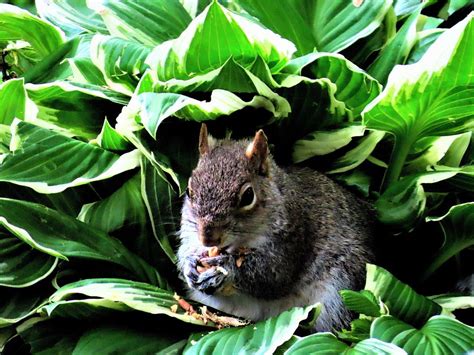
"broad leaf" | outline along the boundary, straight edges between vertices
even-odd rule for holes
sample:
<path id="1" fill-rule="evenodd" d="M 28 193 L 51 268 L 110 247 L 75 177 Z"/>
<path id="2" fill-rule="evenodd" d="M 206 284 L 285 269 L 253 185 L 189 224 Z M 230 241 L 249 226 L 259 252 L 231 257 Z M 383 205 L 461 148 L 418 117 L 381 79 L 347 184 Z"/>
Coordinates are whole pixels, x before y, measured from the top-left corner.
<path id="1" fill-rule="evenodd" d="M 71 37 L 85 31 L 90 32 L 108 33 L 107 29 L 100 16 L 87 7 L 86 0 L 64 0 L 60 1 L 36 0 L 35 3 L 38 14 L 43 18 L 54 24 L 60 28 L 70 37 Z"/>
<path id="2" fill-rule="evenodd" d="M 96 140 L 97 144 L 104 149 L 114 151 L 122 151 L 130 149 L 131 144 L 119 133 L 110 125 L 107 119 L 105 119 L 103 124 L 102 129 L 98 136 Z"/>
<path id="3" fill-rule="evenodd" d="M 79 297 L 78 303 L 84 296 L 112 301 L 118 304 L 123 304 L 131 309 L 152 314 L 160 314 L 179 319 L 186 322 L 201 325 L 205 325 L 203 321 L 188 314 L 180 306 L 175 313 L 171 308 L 179 304 L 174 297 L 174 293 L 149 284 L 122 279 L 87 279 L 63 286 L 50 297 L 50 301 L 53 305 L 57 302 L 66 301 L 74 301 L 73 297 Z M 101 305 L 106 306 L 106 304 Z"/>
<path id="4" fill-rule="evenodd" d="M 389 313 L 415 326 L 424 324 L 431 316 L 441 313 L 441 308 L 438 304 L 419 294 L 407 285 L 397 279 L 385 269 L 371 264 L 367 264 L 367 275 L 365 289 L 372 292 L 376 297 L 381 299 L 384 304 L 388 307 Z"/>
<path id="5" fill-rule="evenodd" d="M 429 48 L 438 38 L 442 33 L 446 31 L 446 29 L 432 29 L 430 30 L 422 31 L 417 34 L 417 41 L 413 47 L 406 61 L 406 64 L 412 64 L 418 62 Z"/>
<path id="6" fill-rule="evenodd" d="M 64 41 L 64 34 L 57 28 L 26 11 L 15 6 L 4 4 L 0 4 L 0 22 L 2 25 L 0 28 L 0 48 L 5 48 L 8 43 L 13 43 L 20 40 L 21 45 L 17 44 L 18 52 L 11 55 L 16 55 L 22 59 L 21 63 L 18 62 L 18 57 L 13 68 L 18 74 L 22 74 L 29 68 L 57 49 Z"/>
<path id="7" fill-rule="evenodd" d="M 165 42 L 154 49 L 147 61 L 151 68 L 156 71 L 159 80 L 164 81 L 171 79 L 187 79 L 197 74 L 202 74 L 222 66 L 232 56 L 236 62 L 244 67 L 248 67 L 260 56 L 273 72 L 278 71 L 289 60 L 295 49 L 293 44 L 245 17 L 233 13 L 221 6 L 217 1 L 213 1 L 201 14 L 194 19 L 183 33 L 176 39 Z"/>
<path id="8" fill-rule="evenodd" d="M 389 76 L 387 85 L 381 95 L 369 104 L 363 112 L 364 122 L 367 127 L 388 132 L 395 136 L 395 145 L 389 169 L 385 178 L 385 187 L 398 179 L 407 155 L 414 143 L 419 139 L 424 137 L 457 134 L 470 130 L 474 125 L 474 74 L 474 62 L 469 59 L 469 53 L 474 52 L 474 24 L 472 13 L 464 20 L 442 34 L 417 63 L 403 66 L 396 66 Z"/>
<path id="9" fill-rule="evenodd" d="M 468 190 L 474 190 L 474 166 L 467 166 L 459 168 L 451 167 L 436 166 L 425 172 L 410 175 L 391 185 L 380 197 L 376 202 L 375 206 L 378 214 L 378 219 L 384 224 L 396 230 L 409 230 L 424 216 L 426 205 L 426 195 L 423 184 L 432 184 L 447 180 L 450 182 L 458 178 L 458 175 L 466 180 L 461 180 Z"/>
<path id="10" fill-rule="evenodd" d="M 87 5 L 101 16 L 111 35 L 148 45 L 153 46 L 170 39 L 174 39 L 180 35 L 192 19 L 178 0 L 156 0 L 152 1 L 142 0 L 123 0 L 119 1 L 107 0 L 87 0 Z"/>
<path id="11" fill-rule="evenodd" d="M 173 244 L 170 237 L 178 230 L 178 218 L 180 217 L 175 215 L 176 211 L 174 205 L 177 201 L 177 195 L 166 180 L 161 177 L 158 172 L 148 160 L 142 158 L 141 163 L 141 195 L 145 204 L 152 226 L 154 236 L 163 250 L 172 262 L 175 263 L 177 259 L 172 246 Z"/>
<path id="12" fill-rule="evenodd" d="M 12 140 L 12 147 L 14 151 L 5 158 L 1 166 L 0 175 L 0 181 L 5 181 L 29 187 L 40 193 L 55 193 L 63 191 L 67 188 L 105 179 L 137 167 L 139 163 L 139 155 L 137 151 L 133 151 L 120 156 L 104 150 L 96 146 L 72 139 L 46 129 L 21 121 L 14 122 L 15 134 Z"/>
<path id="13" fill-rule="evenodd" d="M 23 79 L 13 79 L 0 84 L 0 106 L 2 109 L 0 112 L 0 124 L 10 125 L 13 122 L 14 118 L 24 119 L 27 106 L 26 102 L 27 98 L 26 96 L 26 92 L 24 88 Z"/>
<path id="14" fill-rule="evenodd" d="M 129 251 L 116 239 L 71 217 L 40 205 L 11 199 L 0 198 L 0 223 L 14 235 L 32 247 L 47 254 L 61 259 L 76 258 L 90 259 L 108 262 L 122 267 L 130 272 L 136 279 L 146 281 L 164 288 L 168 287 L 166 281 L 162 279 L 156 270 L 139 257 Z"/>
<path id="15" fill-rule="evenodd" d="M 448 212 L 443 216 L 439 217 L 428 217 L 427 222 L 439 222 L 442 231 L 444 235 L 444 241 L 440 249 L 436 254 L 429 266 L 424 272 L 424 277 L 426 278 L 433 274 L 438 268 L 451 258 L 463 250 L 474 245 L 474 202 L 452 206 Z"/>
<path id="16" fill-rule="evenodd" d="M 35 313 L 42 305 L 46 303 L 47 292 L 50 292 L 49 287 L 45 287 L 44 283 L 39 285 L 35 285 L 24 289 L 17 289 L 0 286 L 0 328 L 3 328 L 19 322 L 20 321 Z"/>
<path id="17" fill-rule="evenodd" d="M 131 97 L 139 80 L 138 76 L 144 73 L 148 66 L 145 64 L 145 60 L 151 51 L 151 47 L 139 44 L 135 42 L 113 37 L 100 35 L 95 35 L 91 40 L 90 54 L 92 62 L 100 69 L 108 86 L 113 90 Z"/>
<path id="18" fill-rule="evenodd" d="M 33 249 L 14 236 L 3 230 L 0 230 L 0 286 L 15 287 L 27 287 L 40 281 L 50 275 L 56 267 L 58 262 L 57 258 L 45 254 Z"/>
<path id="19" fill-rule="evenodd" d="M 372 320 L 365 318 L 359 318 L 352 321 L 350 326 L 350 330 L 344 329 L 340 332 L 337 333 L 338 338 L 342 340 L 354 342 L 359 342 L 366 339 L 370 338 L 370 329 Z"/>
<path id="20" fill-rule="evenodd" d="M 474 296 L 453 296 L 452 294 L 440 295 L 432 296 L 429 298 L 443 307 L 443 314 L 447 313 L 451 315 L 453 311 L 460 309 L 465 309 L 474 308 Z"/>
<path id="21" fill-rule="evenodd" d="M 35 123 L 47 127 L 86 139 L 94 139 L 100 131 L 102 123 L 106 116 L 117 109 L 112 102 L 124 104 L 127 102 L 121 94 L 94 85 L 74 84 L 67 82 L 57 81 L 52 83 L 35 85 L 30 83 L 25 85 L 28 96 L 36 105 L 39 111 Z"/>
<path id="22" fill-rule="evenodd" d="M 421 10 L 421 4 L 408 18 L 392 40 L 383 48 L 378 56 L 368 69 L 368 72 L 382 84 L 386 84 L 387 79 L 394 66 L 397 64 L 403 64 L 408 56 L 417 39 L 417 33 L 416 28 Z"/>
<path id="23" fill-rule="evenodd" d="M 265 26 L 295 43 L 299 54 L 306 54 L 311 52 L 315 49 L 321 52 L 338 52 L 347 47 L 359 39 L 367 36 L 379 26 L 391 4 L 391 0 L 382 0 L 358 2 L 358 7 L 354 2 L 342 0 L 333 1 L 289 0 L 281 2 L 266 0 L 240 0 L 236 2 L 252 15 L 261 21 Z"/>
<path id="24" fill-rule="evenodd" d="M 195 343 L 191 342 L 184 351 L 185 355 L 202 353 L 211 354 L 237 353 L 242 354 L 270 354 L 274 352 L 277 347 L 281 345 L 291 337 L 301 321 L 307 318 L 309 313 L 315 306 L 310 306 L 305 308 L 294 308 L 284 312 L 278 316 L 241 328 L 224 329 L 210 333 L 206 335 Z"/>
<path id="25" fill-rule="evenodd" d="M 299 340 L 284 353 L 286 355 L 305 355 L 309 353 L 322 354 L 384 354 L 388 355 L 397 354 L 397 355 L 406 354 L 402 349 L 392 344 L 381 341 L 377 339 L 367 339 L 357 343 L 354 347 L 351 347 L 339 340 L 332 333 L 318 333 L 303 338 Z"/>
<path id="26" fill-rule="evenodd" d="M 174 334 L 161 334 L 150 327 L 145 327 L 133 324 L 119 324 L 115 325 L 109 325 L 94 327 L 86 331 L 79 339 L 73 351 L 74 355 L 99 353 L 110 354 L 117 353 L 154 354 L 159 351 L 163 350 L 174 344 L 179 338 Z"/>
<path id="27" fill-rule="evenodd" d="M 421 354 L 425 353 L 440 354 L 459 354 L 468 352 L 473 349 L 474 343 L 474 328 L 464 324 L 452 318 L 444 316 L 436 316 L 429 319 L 425 325 L 419 329 L 412 326 L 391 316 L 383 316 L 374 321 L 371 330 L 371 337 L 379 339 L 383 341 L 392 343 L 404 349 L 408 354 Z"/>
<path id="28" fill-rule="evenodd" d="M 359 292 L 354 291 L 350 290 L 341 290 L 340 294 L 344 304 L 349 310 L 362 314 L 369 316 L 376 317 L 380 316 L 382 314 L 381 310 L 381 306 L 375 297 L 373 293 L 367 290 L 363 290 Z"/>

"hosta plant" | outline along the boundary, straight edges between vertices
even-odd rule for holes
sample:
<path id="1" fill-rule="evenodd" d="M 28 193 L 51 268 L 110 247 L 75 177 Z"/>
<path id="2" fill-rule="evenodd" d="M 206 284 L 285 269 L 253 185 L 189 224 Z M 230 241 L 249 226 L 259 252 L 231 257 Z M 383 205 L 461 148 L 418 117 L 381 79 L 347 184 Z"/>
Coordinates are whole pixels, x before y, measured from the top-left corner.
<path id="1" fill-rule="evenodd" d="M 474 306 L 472 291 L 472 247 L 474 243 L 474 150 L 472 134 L 474 127 L 474 23 L 471 1 L 348 0 L 222 0 L 84 0 L 35 1 L 37 15 L 12 5 L 0 5 L 0 351 L 42 353 L 264 353 L 464 353 L 474 349 L 474 332 L 468 316 Z M 253 325 L 187 301 L 175 267 L 176 233 L 179 228 L 180 199 L 197 158 L 197 137 L 200 123 L 205 122 L 216 137 L 242 138 L 262 127 L 269 137 L 275 159 L 282 165 L 295 164 L 317 168 L 375 204 L 381 228 L 376 241 L 380 266 L 368 265 L 365 290 L 340 292 L 346 306 L 358 315 L 349 328 L 335 333 L 306 334 L 322 305 L 291 309 L 274 318 Z"/>

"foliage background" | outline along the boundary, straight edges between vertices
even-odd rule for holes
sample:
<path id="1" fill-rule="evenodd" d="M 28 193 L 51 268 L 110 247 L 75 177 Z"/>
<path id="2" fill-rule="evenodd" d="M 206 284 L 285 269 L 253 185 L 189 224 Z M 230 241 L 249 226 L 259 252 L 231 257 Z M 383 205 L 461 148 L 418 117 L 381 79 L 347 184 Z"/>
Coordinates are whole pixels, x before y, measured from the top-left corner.
<path id="1" fill-rule="evenodd" d="M 251 353 L 298 353 L 313 351 L 394 353 L 435 351 L 456 353 L 473 349 L 472 298 L 474 209 L 473 198 L 474 27 L 471 1 L 282 1 L 131 1 L 39 1 L 14 3 L 40 16 L 0 3 L 0 39 L 1 57 L 0 114 L 0 348 L 6 353 L 33 352 L 101 352 L 230 353 L 238 350 Z M 216 137 L 242 138 L 262 127 L 270 138 L 273 153 L 280 165 L 297 164 L 322 170 L 355 192 L 374 201 L 382 227 L 378 239 L 380 266 L 368 265 L 365 291 L 342 293 L 345 304 L 360 315 L 350 329 L 340 333 L 305 336 L 305 328 L 317 314 L 318 307 L 297 308 L 261 324 L 208 332 L 223 320 L 201 310 L 193 314 L 179 307 L 173 293 L 184 294 L 174 266 L 180 198 L 196 159 L 197 133 L 203 120 Z"/>

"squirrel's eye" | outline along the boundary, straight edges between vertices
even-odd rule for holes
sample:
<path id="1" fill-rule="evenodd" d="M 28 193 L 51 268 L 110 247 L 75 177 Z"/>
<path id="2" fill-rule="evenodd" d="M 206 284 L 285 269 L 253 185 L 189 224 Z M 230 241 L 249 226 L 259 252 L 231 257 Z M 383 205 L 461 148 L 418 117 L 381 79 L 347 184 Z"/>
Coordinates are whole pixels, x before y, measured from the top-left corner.
<path id="1" fill-rule="evenodd" d="M 256 201 L 256 197 L 253 189 L 251 185 L 247 184 L 242 188 L 241 192 L 239 204 L 239 208 L 243 210 L 249 210 L 255 205 Z"/>

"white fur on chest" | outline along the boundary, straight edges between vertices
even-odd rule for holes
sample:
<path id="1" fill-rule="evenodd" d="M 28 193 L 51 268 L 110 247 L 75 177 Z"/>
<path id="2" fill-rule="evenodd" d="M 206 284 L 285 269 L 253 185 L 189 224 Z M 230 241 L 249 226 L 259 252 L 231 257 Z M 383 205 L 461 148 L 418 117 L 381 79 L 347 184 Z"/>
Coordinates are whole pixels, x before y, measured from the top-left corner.
<path id="1" fill-rule="evenodd" d="M 189 294 L 190 298 L 196 301 L 229 314 L 254 321 L 257 321 L 273 317 L 290 308 L 298 306 L 308 306 L 320 302 L 324 304 L 338 296 L 337 291 L 333 286 L 322 288 L 313 285 L 305 287 L 302 292 L 278 299 L 270 300 L 259 299 L 239 292 L 229 296 L 215 295 L 208 295 L 192 289 Z"/>

